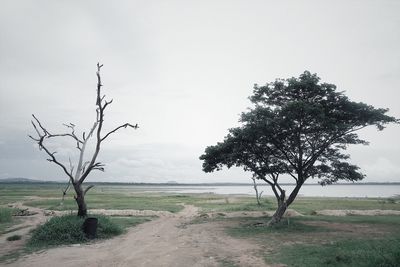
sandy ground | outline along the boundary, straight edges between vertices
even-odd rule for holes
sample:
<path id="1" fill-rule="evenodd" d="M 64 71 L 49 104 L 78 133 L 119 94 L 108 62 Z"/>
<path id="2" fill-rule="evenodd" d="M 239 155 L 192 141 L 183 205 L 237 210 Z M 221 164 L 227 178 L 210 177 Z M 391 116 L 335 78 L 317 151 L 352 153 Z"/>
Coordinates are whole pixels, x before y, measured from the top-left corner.
<path id="1" fill-rule="evenodd" d="M 22 257 L 17 261 L 5 266 L 75 266 L 177 266 L 220 266 L 224 262 L 229 262 L 241 266 L 266 266 L 257 245 L 244 240 L 235 239 L 225 235 L 223 222 L 217 222 L 198 224 L 190 224 L 190 221 L 198 215 L 198 210 L 193 206 L 187 206 L 178 214 L 163 214 L 159 218 L 132 228 L 126 235 L 109 240 L 97 242 L 86 245 L 75 245 L 51 249 Z"/>

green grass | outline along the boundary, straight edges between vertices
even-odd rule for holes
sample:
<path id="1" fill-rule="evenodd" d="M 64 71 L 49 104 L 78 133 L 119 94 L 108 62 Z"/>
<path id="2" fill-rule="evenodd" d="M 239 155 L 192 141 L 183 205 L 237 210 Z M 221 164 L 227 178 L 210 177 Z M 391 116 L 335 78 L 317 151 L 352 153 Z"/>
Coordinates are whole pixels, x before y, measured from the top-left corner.
<path id="1" fill-rule="evenodd" d="M 267 227 L 264 223 L 269 221 L 270 217 L 262 217 L 260 218 L 233 218 L 240 222 L 236 227 L 232 227 L 227 229 L 227 233 L 234 237 L 240 238 L 260 236 L 267 236 L 272 234 L 277 235 L 305 234 L 310 233 L 323 232 L 327 232 L 331 230 L 324 227 L 308 225 L 303 223 L 300 218 L 296 218 L 284 219 L 279 223 L 271 227 Z M 229 220 L 233 220 L 230 217 Z"/>
<path id="2" fill-rule="evenodd" d="M 301 267 L 305 266 L 312 267 L 326 266 L 339 267 L 356 266 L 375 267 L 379 266 L 384 267 L 395 267 L 400 266 L 400 237 L 395 238 L 373 239 L 342 240 L 334 242 L 331 244 L 305 245 L 299 244 L 288 246 L 283 248 L 277 253 L 272 255 L 268 255 L 267 261 L 274 257 L 273 262 L 283 263 L 295 267 Z"/>
<path id="3" fill-rule="evenodd" d="M 283 219 L 279 224 L 273 227 L 257 226 L 257 223 L 268 221 L 269 217 L 257 218 L 228 218 L 237 221 L 236 226 L 225 229 L 228 234 L 236 238 L 249 239 L 263 247 L 268 248 L 265 252 L 265 259 L 268 264 L 283 264 L 296 267 L 305 266 L 309 267 L 330 266 L 336 267 L 347 266 L 385 266 L 389 267 L 400 266 L 400 235 L 399 230 L 400 216 L 348 216 L 344 217 L 326 216 L 304 216 L 287 219 Z M 356 224 L 350 231 L 345 226 L 349 224 Z M 330 223 L 334 223 L 335 228 L 330 227 Z M 319 222 L 328 222 L 328 224 L 319 224 Z M 313 222 L 313 225 L 308 225 L 307 222 Z"/>
<path id="4" fill-rule="evenodd" d="M 4 207 L 0 207 L 0 224 L 7 223 L 8 223 L 12 221 L 12 217 L 13 211 L 11 208 Z"/>
<path id="5" fill-rule="evenodd" d="M 57 198 L 61 198 L 61 188 L 65 185 L 61 184 L 42 183 L 38 184 L 5 184 L 0 187 L 0 205 L 4 205 L 6 204 L 25 200 L 28 196 L 42 197 L 51 198 L 49 197 Z"/>
<path id="6" fill-rule="evenodd" d="M 27 248 L 30 250 L 35 250 L 53 246 L 65 245 L 79 243 L 85 243 L 91 241 L 85 237 L 82 227 L 84 219 L 74 215 L 66 215 L 64 216 L 51 218 L 48 222 L 34 230 L 30 239 L 27 244 Z M 104 239 L 119 235 L 123 233 L 127 227 L 133 226 L 149 220 L 149 217 L 134 217 L 116 218 L 99 215 L 91 215 L 94 217 L 98 218 L 97 235 L 97 239 Z"/>
<path id="7" fill-rule="evenodd" d="M 12 215 L 14 211 L 15 210 L 7 207 L 0 207 L 0 234 L 4 234 L 8 232 L 8 228 L 14 225 L 19 223 L 19 220 L 12 217 Z"/>
<path id="8" fill-rule="evenodd" d="M 312 214 L 312 212 L 316 210 L 333 209 L 339 210 L 344 209 L 366 210 L 373 209 L 385 209 L 400 210 L 400 203 L 385 202 L 384 199 L 376 198 L 344 198 L 312 197 L 298 197 L 290 207 L 290 208 L 295 210 L 304 214 Z"/>
<path id="9" fill-rule="evenodd" d="M 257 223 L 269 221 L 267 217 L 253 218 L 229 218 L 222 215 L 210 218 L 206 216 L 195 219 L 193 223 L 206 223 L 212 220 L 227 221 L 232 226 L 226 229 L 227 233 L 237 238 L 248 239 L 259 244 L 260 248 L 265 248 L 265 257 L 269 263 L 284 263 L 290 266 L 399 266 L 399 234 L 400 216 L 347 216 L 343 217 L 325 216 L 308 216 L 284 219 L 281 224 L 271 228 L 257 226 Z M 225 196 L 209 194 L 144 193 L 134 186 L 120 186 L 98 185 L 87 193 L 86 201 L 89 209 L 131 209 L 179 212 L 185 203 L 200 207 L 201 212 L 212 212 L 259 211 L 274 210 L 276 206 L 275 199 L 270 197 L 263 197 L 263 205 L 257 206 L 254 196 Z M 60 206 L 62 184 L 19 184 L 0 187 L 0 205 L 20 201 L 27 205 L 48 209 L 76 211 L 76 204 L 73 198 L 73 190 L 68 193 L 64 205 Z M 338 198 L 298 197 L 290 208 L 307 215 L 312 214 L 314 210 L 333 209 L 387 209 L 400 210 L 399 198 L 382 199 L 378 198 Z M 67 244 L 87 242 L 80 229 L 83 222 L 76 216 L 72 215 L 46 229 L 38 228 L 34 233 L 26 251 Z M 107 217 L 99 218 L 99 238 L 107 238 L 121 233 L 124 229 L 151 219 L 140 217 Z M 235 266 L 229 259 L 219 259 L 222 266 Z M 0 234 L 2 227 L 15 223 L 15 219 L 10 222 L 0 223 Z M 348 228 L 340 231 L 340 224 Z M 0 209 L 0 216 L 5 218 L 9 215 L 3 215 Z M 10 256 L 0 256 L 0 261 Z M 335 224 L 336 228 L 329 227 L 330 224 Z M 16 252 L 12 255 L 18 255 L 22 252 Z M 369 231 L 363 232 L 364 227 Z"/>
<path id="10" fill-rule="evenodd" d="M 400 203 L 396 202 L 388 202 L 383 199 L 377 198 L 350 198 L 306 197 L 298 197 L 295 201 L 288 209 L 293 209 L 303 214 L 309 215 L 310 214 L 317 210 L 332 209 L 353 209 L 358 210 L 381 209 L 385 209 L 400 210 Z M 271 197 L 263 197 L 263 202 L 261 206 L 257 205 L 254 197 L 242 197 L 228 198 L 220 196 L 210 196 L 210 199 L 196 199 L 194 204 L 199 207 L 205 212 L 213 211 L 218 212 L 247 211 L 255 211 L 274 210 L 276 207 L 276 200 Z"/>
<path id="11" fill-rule="evenodd" d="M 262 205 L 257 205 L 255 199 L 246 197 L 235 198 L 234 202 L 229 202 L 229 198 L 225 199 L 221 197 L 222 198 L 214 198 L 214 200 L 221 200 L 221 202 L 214 203 L 209 200 L 197 200 L 194 204 L 202 209 L 203 212 L 225 212 L 248 211 L 264 211 L 274 209 L 274 205 L 269 201 L 267 202 L 263 200 Z"/>
<path id="12" fill-rule="evenodd" d="M 276 200 L 271 197 L 263 197 L 263 205 L 258 207 L 254 196 L 241 196 L 231 197 L 209 194 L 195 194 L 153 193 L 144 193 L 142 188 L 131 186 L 103 185 L 97 185 L 89 191 L 86 198 L 87 204 L 89 209 L 95 209 L 100 208 L 109 209 L 113 209 L 164 210 L 174 212 L 179 212 L 182 208 L 181 203 L 189 204 L 193 204 L 201 208 L 205 212 L 261 211 L 268 210 L 274 210 L 276 206 Z M 0 205 L 14 202 L 21 201 L 28 205 L 47 209 L 64 210 L 76 210 L 76 204 L 73 198 L 73 189 L 68 192 L 64 205 L 60 207 L 61 197 L 61 189 L 66 185 L 62 184 L 45 183 L 41 184 L 8 184 L 0 188 Z M 298 197 L 290 207 L 304 214 L 312 214 L 312 211 L 326 209 L 389 209 L 400 210 L 400 201 L 393 198 L 354 198 Z M 39 198 L 44 198 L 41 200 L 31 200 L 30 197 Z"/>
<path id="13" fill-rule="evenodd" d="M 181 204 L 182 199 L 168 196 L 132 196 L 112 194 L 107 194 L 103 195 L 99 194 L 91 194 L 89 193 L 86 198 L 86 202 L 89 209 L 125 209 L 146 210 L 163 211 L 178 212 L 183 208 Z M 60 206 L 60 199 L 45 199 L 41 200 L 25 201 L 24 204 L 30 206 L 53 210 L 75 210 L 77 207 L 75 200 L 69 198 L 64 201 L 64 205 Z"/>
<path id="14" fill-rule="evenodd" d="M 321 216 L 317 215 L 319 216 L 307 216 L 301 217 L 302 222 L 303 221 L 320 221 L 333 222 L 344 223 L 367 224 L 382 224 L 390 226 L 399 226 L 400 224 L 400 216 L 395 215 L 369 216 L 360 216 L 362 215 L 354 216 Z"/>

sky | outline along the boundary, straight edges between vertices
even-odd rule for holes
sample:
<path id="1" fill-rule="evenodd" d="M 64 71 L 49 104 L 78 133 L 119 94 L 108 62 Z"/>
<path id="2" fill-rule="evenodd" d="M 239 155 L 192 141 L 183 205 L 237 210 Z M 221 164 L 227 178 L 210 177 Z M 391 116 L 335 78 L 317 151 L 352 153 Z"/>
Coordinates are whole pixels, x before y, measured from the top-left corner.
<path id="1" fill-rule="evenodd" d="M 400 28 L 400 1 L 238 1 L 232 0 L 206 1 L 163 0 L 157 1 L 103 1 L 3 0 L 0 12 L 0 178 L 17 177 L 64 181 L 66 177 L 58 166 L 46 161 L 46 156 L 26 135 L 35 133 L 29 120 L 34 113 L 48 129 L 57 132 L 65 131 L 61 123 L 74 123 L 78 132 L 88 131 L 95 118 L 96 62 L 102 62 L 103 93 L 113 102 L 106 112 L 105 127 L 108 131 L 125 122 L 138 123 L 139 130 L 126 129 L 110 137 L 101 150 L 99 160 L 106 164 L 105 173 L 93 172 L 86 181 L 131 182 L 164 182 L 173 181 L 187 183 L 232 182 L 249 182 L 251 175 L 238 169 L 225 170 L 209 174 L 202 172 L 199 157 L 207 146 L 223 140 L 229 128 L 237 126 L 240 113 L 251 107 L 249 98 L 255 83 L 262 85 L 280 78 L 298 77 L 305 69 L 318 74 L 322 81 L 335 84 L 353 100 L 390 109 L 390 115 L 400 118 Z M 360 132 L 360 136 L 371 142 L 369 146 L 357 146 L 349 148 L 353 163 L 358 164 L 367 176 L 365 182 L 400 182 L 400 126 L 388 126 L 382 133 L 372 127 Z M 61 159 L 76 159 L 78 151 L 69 140 L 61 139 L 49 144 Z"/>

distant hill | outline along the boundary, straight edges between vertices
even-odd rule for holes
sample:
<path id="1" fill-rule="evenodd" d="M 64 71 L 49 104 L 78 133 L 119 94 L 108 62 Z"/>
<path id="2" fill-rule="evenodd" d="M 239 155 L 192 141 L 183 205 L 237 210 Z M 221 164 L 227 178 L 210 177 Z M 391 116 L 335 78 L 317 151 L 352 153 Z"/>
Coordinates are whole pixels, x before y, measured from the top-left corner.
<path id="1" fill-rule="evenodd" d="M 27 178 L 23 178 L 17 177 L 19 178 L 6 178 L 0 179 L 0 183 L 43 183 L 44 181 L 32 179 Z"/>

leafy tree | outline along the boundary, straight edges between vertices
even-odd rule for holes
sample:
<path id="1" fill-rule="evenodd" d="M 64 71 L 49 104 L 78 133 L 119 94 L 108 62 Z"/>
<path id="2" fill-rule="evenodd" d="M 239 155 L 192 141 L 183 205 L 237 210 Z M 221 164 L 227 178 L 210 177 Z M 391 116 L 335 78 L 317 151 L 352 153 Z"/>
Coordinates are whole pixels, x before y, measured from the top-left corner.
<path id="1" fill-rule="evenodd" d="M 94 124 L 88 133 L 84 132 L 79 137 L 75 131 L 75 125 L 71 123 L 65 125 L 70 132 L 62 133 L 52 133 L 46 129 L 36 116 L 32 114 L 33 120 L 31 121 L 38 137 L 28 136 L 39 145 L 39 149 L 44 151 L 49 157 L 47 160 L 54 163 L 59 166 L 68 177 L 68 185 L 63 192 L 63 199 L 71 183 L 76 193 L 74 197 L 78 206 L 78 216 L 83 217 L 87 215 L 87 206 L 85 200 L 85 196 L 88 191 L 94 185 L 90 185 L 83 189 L 82 184 L 88 176 L 93 170 L 97 170 L 104 171 L 104 164 L 96 160 L 101 148 L 102 143 L 112 134 L 123 128 L 129 127 L 137 130 L 138 126 L 127 123 L 123 124 L 104 134 L 103 133 L 104 113 L 107 107 L 111 104 L 113 100 L 107 101 L 101 92 L 102 86 L 100 71 L 102 66 L 98 62 L 96 71 L 97 79 L 96 112 L 96 118 Z M 66 164 L 57 158 L 56 151 L 52 151 L 47 143 L 48 140 L 55 138 L 69 138 L 74 141 L 79 152 L 79 159 L 75 167 L 70 159 Z M 95 138 L 95 147 L 94 152 L 90 155 L 89 160 L 85 161 L 85 157 L 86 147 L 91 137 Z"/>
<path id="2" fill-rule="evenodd" d="M 359 138 L 356 132 L 368 126 L 373 125 L 379 130 L 383 130 L 386 124 L 399 122 L 396 118 L 386 115 L 388 109 L 375 108 L 366 104 L 349 100 L 343 92 L 337 91 L 335 84 L 321 83 L 319 76 L 306 71 L 299 78 L 279 79 L 264 86 L 255 85 L 253 95 L 249 98 L 255 106 L 241 115 L 241 126 L 230 130 L 224 141 L 208 147 L 200 158 L 203 162 L 203 170 L 208 173 L 226 167 L 239 166 L 253 173 L 253 177 L 264 181 L 270 185 L 277 200 L 277 210 L 268 224 L 272 225 L 280 221 L 288 206 L 293 203 L 302 185 L 310 178 L 316 178 L 321 185 L 331 184 L 340 180 L 355 181 L 362 180 L 365 176 L 360 172 L 359 167 L 348 162 L 350 156 L 344 153 L 348 145 L 359 144 L 368 145 L 366 141 Z M 283 175 L 291 177 L 295 183 L 294 189 L 288 194 L 280 185 L 280 179 Z"/>

